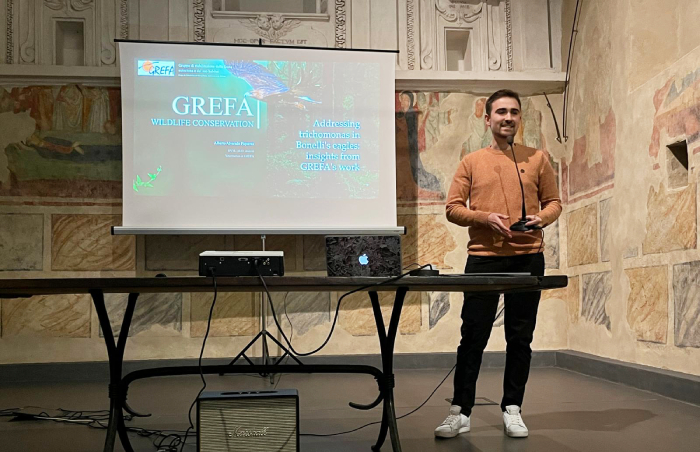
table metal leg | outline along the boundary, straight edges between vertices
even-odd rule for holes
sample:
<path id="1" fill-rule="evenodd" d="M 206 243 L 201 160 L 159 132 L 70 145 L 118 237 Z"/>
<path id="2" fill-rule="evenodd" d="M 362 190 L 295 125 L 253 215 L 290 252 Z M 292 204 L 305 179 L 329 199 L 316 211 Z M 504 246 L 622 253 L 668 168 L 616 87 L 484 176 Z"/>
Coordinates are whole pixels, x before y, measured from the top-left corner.
<path id="1" fill-rule="evenodd" d="M 402 452 L 399 438 L 395 412 L 393 389 L 395 385 L 395 378 L 393 372 L 393 355 L 395 340 L 398 330 L 398 326 L 405 296 L 408 289 L 403 286 L 397 289 L 388 330 L 386 330 L 377 292 L 369 292 L 378 333 L 382 360 L 383 381 L 381 383 L 383 398 L 383 415 L 377 442 L 371 449 L 376 452 L 380 450 L 388 432 L 390 436 L 394 452 Z"/>
<path id="2" fill-rule="evenodd" d="M 127 433 L 123 418 L 123 407 L 125 400 L 125 389 L 121 384 L 124 351 L 135 306 L 139 293 L 129 293 L 128 301 L 121 327 L 118 340 L 115 344 L 110 321 L 105 304 L 103 290 L 95 289 L 90 291 L 103 334 L 108 353 L 110 377 L 109 389 L 110 405 L 110 411 L 106 437 L 105 441 L 104 452 L 113 452 L 117 433 L 126 452 L 133 452 Z"/>
<path id="3" fill-rule="evenodd" d="M 129 294 L 128 302 L 117 343 L 115 342 L 104 300 L 104 293 L 100 290 L 90 290 L 105 341 L 109 358 L 110 376 L 109 392 L 110 398 L 110 414 L 104 451 L 113 452 L 117 433 L 126 452 L 133 452 L 123 420 L 123 411 L 129 382 L 122 381 L 123 358 L 129 329 L 137 299 L 139 294 Z M 388 330 L 385 327 L 377 292 L 369 292 L 378 333 L 382 360 L 382 371 L 381 376 L 374 375 L 380 383 L 381 397 L 373 405 L 381 399 L 383 403 L 382 420 L 378 440 L 371 450 L 379 451 L 389 433 L 394 452 L 401 452 L 401 448 L 395 412 L 393 389 L 395 385 L 393 370 L 393 353 L 401 312 L 407 289 L 402 287 L 397 290 Z M 328 372 L 339 371 L 339 366 L 334 369 L 321 369 L 325 366 L 301 366 L 307 369 L 294 369 L 300 373 Z M 230 366 L 226 369 L 217 366 L 218 372 L 230 371 Z M 268 370 L 269 366 L 254 366 L 254 372 L 258 368 Z M 165 374 L 180 374 L 169 369 Z M 185 369 L 183 373 L 194 373 L 192 369 Z M 357 371 L 357 366 L 349 366 L 352 370 Z M 349 371 L 349 367 L 340 371 Z M 372 373 L 365 371 L 361 373 Z"/>

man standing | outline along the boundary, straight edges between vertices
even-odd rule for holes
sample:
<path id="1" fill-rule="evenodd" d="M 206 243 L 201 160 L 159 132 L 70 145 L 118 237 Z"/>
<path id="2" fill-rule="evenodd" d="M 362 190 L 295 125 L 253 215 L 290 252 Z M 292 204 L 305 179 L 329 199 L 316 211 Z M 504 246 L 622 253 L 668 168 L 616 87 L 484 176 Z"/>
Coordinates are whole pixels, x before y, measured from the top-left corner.
<path id="1" fill-rule="evenodd" d="M 507 144 L 516 134 L 521 122 L 521 104 L 518 94 L 509 90 L 500 90 L 491 95 L 486 103 L 486 125 L 492 130 L 493 140 L 490 146 L 469 154 L 461 160 L 449 191 L 446 209 L 447 219 L 451 222 L 469 228 L 468 257 L 464 273 L 525 272 L 539 276 L 544 275 L 543 233 L 540 229 L 554 222 L 562 211 L 554 172 L 544 152 L 520 145 Z M 475 389 L 483 353 L 488 341 L 496 315 L 499 294 L 465 293 L 462 311 L 461 341 L 457 351 L 457 362 L 454 379 L 454 397 L 448 417 L 435 430 L 435 436 L 449 438 L 470 430 L 470 414 L 475 401 Z M 511 437 L 528 437 L 528 431 L 521 417 L 521 409 L 531 361 L 531 344 L 535 327 L 540 291 L 505 295 L 504 319 L 506 342 L 506 362 L 503 385 L 502 409 L 505 433 Z M 519 170 L 524 189 L 527 226 L 538 228 L 525 232 L 514 232 L 509 227 L 520 219 L 522 199 L 517 170 Z"/>

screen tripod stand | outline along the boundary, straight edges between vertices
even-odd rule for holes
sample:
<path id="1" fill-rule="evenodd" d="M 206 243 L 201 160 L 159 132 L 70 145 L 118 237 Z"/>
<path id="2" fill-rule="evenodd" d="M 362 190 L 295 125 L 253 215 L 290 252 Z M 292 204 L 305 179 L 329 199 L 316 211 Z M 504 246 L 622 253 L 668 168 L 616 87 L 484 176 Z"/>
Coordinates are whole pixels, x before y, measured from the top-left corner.
<path id="1" fill-rule="evenodd" d="M 285 357 L 288 356 L 301 365 L 303 364 L 292 352 L 267 330 L 267 308 L 268 296 L 267 292 L 263 291 L 260 298 L 261 327 L 259 333 L 243 348 L 241 352 L 232 359 L 229 365 L 234 365 L 240 358 L 244 359 L 251 365 L 256 365 L 247 354 L 246 354 L 258 340 L 261 340 L 262 350 L 261 360 L 263 365 L 271 364 L 276 365 L 280 364 Z M 270 356 L 268 339 L 276 344 L 280 349 L 282 353 L 280 357 L 274 357 Z M 267 374 L 262 372 L 261 377 L 269 377 L 271 385 L 274 383 L 274 373 Z M 262 247 L 262 251 L 266 251 L 265 246 L 266 235 L 261 235 Z M 271 298 L 268 302 L 272 303 Z"/>

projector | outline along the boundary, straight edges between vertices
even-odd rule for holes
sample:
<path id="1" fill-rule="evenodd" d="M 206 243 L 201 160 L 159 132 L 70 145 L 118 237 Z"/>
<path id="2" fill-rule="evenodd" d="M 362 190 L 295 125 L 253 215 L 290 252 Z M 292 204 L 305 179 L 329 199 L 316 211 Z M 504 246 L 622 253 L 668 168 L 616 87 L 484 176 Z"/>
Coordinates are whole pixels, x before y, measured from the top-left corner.
<path id="1" fill-rule="evenodd" d="M 215 276 L 284 276 L 283 251 L 206 251 L 199 254 L 199 276 L 213 276 L 210 269 L 214 269 Z"/>

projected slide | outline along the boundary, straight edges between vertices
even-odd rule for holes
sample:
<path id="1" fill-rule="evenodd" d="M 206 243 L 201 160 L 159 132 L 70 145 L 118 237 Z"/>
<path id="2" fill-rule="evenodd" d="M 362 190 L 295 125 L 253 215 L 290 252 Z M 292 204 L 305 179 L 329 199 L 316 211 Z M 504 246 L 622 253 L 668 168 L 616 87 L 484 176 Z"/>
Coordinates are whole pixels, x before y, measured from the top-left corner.
<path id="1" fill-rule="evenodd" d="M 368 217 L 381 224 L 395 226 L 394 54 L 377 52 L 217 45 L 198 45 L 155 43 L 120 43 L 123 119 L 124 222 L 149 227 L 168 225 L 173 227 L 298 224 L 346 226 L 365 222 Z"/>
<path id="2" fill-rule="evenodd" d="M 339 198 L 360 199 L 377 197 L 379 172 L 378 145 L 378 109 L 357 108 L 371 104 L 368 100 L 378 98 L 379 66 L 357 63 L 211 59 L 180 59 L 173 61 L 149 59 L 147 54 L 136 56 L 134 127 L 135 145 L 149 150 L 134 155 L 132 189 L 141 196 L 165 196 L 184 192 L 207 196 L 228 196 L 232 193 L 257 189 L 265 197 Z"/>

